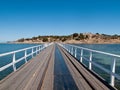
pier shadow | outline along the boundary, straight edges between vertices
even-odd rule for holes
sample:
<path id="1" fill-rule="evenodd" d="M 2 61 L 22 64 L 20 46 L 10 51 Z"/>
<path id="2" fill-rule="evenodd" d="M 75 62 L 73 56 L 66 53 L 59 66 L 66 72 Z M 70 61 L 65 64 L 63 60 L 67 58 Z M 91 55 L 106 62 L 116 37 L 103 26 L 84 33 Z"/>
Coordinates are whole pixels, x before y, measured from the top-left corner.
<path id="1" fill-rule="evenodd" d="M 74 79 L 73 79 L 71 74 L 70 73 L 66 64 L 63 57 L 62 56 L 62 55 L 57 46 L 55 48 L 55 54 L 54 69 L 54 90 L 78 90 L 78 88 L 76 84 L 75 83 Z"/>

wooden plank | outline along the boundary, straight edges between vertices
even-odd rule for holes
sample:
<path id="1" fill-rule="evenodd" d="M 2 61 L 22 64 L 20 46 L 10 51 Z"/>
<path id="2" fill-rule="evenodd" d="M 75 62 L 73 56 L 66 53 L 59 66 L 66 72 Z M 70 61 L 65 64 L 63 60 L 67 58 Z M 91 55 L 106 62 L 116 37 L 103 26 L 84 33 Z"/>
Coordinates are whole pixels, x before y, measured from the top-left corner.
<path id="1" fill-rule="evenodd" d="M 50 57 L 50 62 L 47 70 L 46 73 L 44 80 L 42 85 L 41 90 L 53 90 L 54 76 L 54 61 L 55 51 L 55 47 L 54 47 L 51 58 Z"/>

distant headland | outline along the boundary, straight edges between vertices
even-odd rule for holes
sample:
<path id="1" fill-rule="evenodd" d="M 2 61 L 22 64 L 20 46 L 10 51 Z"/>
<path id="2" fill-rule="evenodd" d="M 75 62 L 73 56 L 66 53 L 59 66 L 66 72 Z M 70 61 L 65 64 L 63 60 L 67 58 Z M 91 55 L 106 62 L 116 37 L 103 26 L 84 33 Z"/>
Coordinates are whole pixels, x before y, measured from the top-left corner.
<path id="1" fill-rule="evenodd" d="M 98 33 L 92 34 L 94 33 L 74 33 L 70 35 L 66 35 L 60 36 L 56 35 L 52 36 L 53 35 L 47 36 L 38 36 L 30 38 L 22 38 L 14 42 L 15 43 L 39 43 L 54 42 L 58 42 L 69 43 L 73 44 L 71 43 L 78 44 L 107 44 L 120 43 L 120 35 L 115 34 L 115 35 L 100 34 Z"/>

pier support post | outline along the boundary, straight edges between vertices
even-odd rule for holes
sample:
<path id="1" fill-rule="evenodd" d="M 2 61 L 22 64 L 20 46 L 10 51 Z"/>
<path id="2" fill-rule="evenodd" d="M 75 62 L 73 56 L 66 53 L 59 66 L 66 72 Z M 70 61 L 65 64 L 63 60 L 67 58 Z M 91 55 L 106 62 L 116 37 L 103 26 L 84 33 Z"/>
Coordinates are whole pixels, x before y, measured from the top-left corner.
<path id="1" fill-rule="evenodd" d="M 40 53 L 42 49 L 42 46 L 40 46 Z"/>
<path id="2" fill-rule="evenodd" d="M 77 48 L 75 48 L 75 58 L 77 58 Z"/>
<path id="3" fill-rule="evenodd" d="M 37 46 L 36 48 L 36 52 L 35 50 L 37 56 Z"/>
<path id="4" fill-rule="evenodd" d="M 34 53 L 33 49 L 35 48 L 32 48 L 32 58 L 35 56 L 33 55 Z"/>
<path id="5" fill-rule="evenodd" d="M 39 54 L 39 47 L 37 47 L 37 54 Z"/>
<path id="6" fill-rule="evenodd" d="M 83 49 L 81 49 L 80 61 L 82 64 L 83 56 Z"/>
<path id="7" fill-rule="evenodd" d="M 89 63 L 89 68 L 91 71 L 92 67 L 92 52 L 90 52 Z"/>
<path id="8" fill-rule="evenodd" d="M 70 54 L 72 54 L 72 49 L 70 45 Z"/>
<path id="9" fill-rule="evenodd" d="M 39 47 L 39 54 L 40 52 L 40 45 Z"/>
<path id="10" fill-rule="evenodd" d="M 71 53 L 73 56 L 73 47 L 70 48 L 72 48 Z"/>
<path id="11" fill-rule="evenodd" d="M 66 47 L 68 52 L 69 52 L 69 47 L 68 46 Z"/>
<path id="12" fill-rule="evenodd" d="M 24 54 L 25 59 L 25 63 L 27 63 L 27 50 L 25 50 L 25 56 Z"/>
<path id="13" fill-rule="evenodd" d="M 39 53 L 39 46 L 38 48 L 38 55 Z"/>
<path id="14" fill-rule="evenodd" d="M 15 58 L 15 53 L 13 53 L 13 63 L 12 61 L 13 65 L 13 70 L 16 71 L 16 66 L 15 63 L 16 65 L 15 60 L 16 56 Z"/>
<path id="15" fill-rule="evenodd" d="M 115 76 L 113 75 L 115 72 L 116 60 L 116 59 L 115 57 L 112 61 L 111 68 L 111 83 L 110 81 L 111 86 L 115 87 L 114 86 L 115 80 Z"/>
<path id="16" fill-rule="evenodd" d="M 70 45 L 69 47 L 69 54 L 70 52 Z"/>

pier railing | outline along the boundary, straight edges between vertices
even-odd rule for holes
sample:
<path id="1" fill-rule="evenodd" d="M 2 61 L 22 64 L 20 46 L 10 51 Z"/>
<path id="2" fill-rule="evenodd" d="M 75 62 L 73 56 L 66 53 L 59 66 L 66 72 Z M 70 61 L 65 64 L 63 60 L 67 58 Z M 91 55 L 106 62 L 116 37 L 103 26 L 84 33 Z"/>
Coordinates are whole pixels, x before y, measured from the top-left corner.
<path id="1" fill-rule="evenodd" d="M 115 83 L 115 79 L 116 77 L 119 81 L 120 79 L 120 75 L 116 74 L 115 70 L 116 68 L 116 59 L 119 58 L 120 58 L 120 55 L 113 54 L 100 51 L 90 49 L 78 46 L 74 45 L 66 44 L 58 44 L 60 45 L 64 48 L 72 55 L 76 58 L 77 58 L 77 54 L 79 54 L 80 57 L 79 58 L 80 62 L 83 63 L 83 59 L 89 63 L 88 67 L 91 71 L 92 69 L 92 65 L 94 65 L 98 68 L 102 70 L 110 75 L 110 85 L 114 87 Z M 111 63 L 111 70 L 108 69 L 93 61 L 93 53 L 94 53 L 110 56 L 112 58 Z M 84 57 L 84 53 L 82 52 L 87 51 L 89 54 L 88 58 Z M 77 50 L 81 51 L 78 53 Z"/>
<path id="2" fill-rule="evenodd" d="M 52 43 L 48 44 L 39 45 L 31 47 L 30 47 L 18 50 L 6 53 L 0 54 L 0 58 L 8 55 L 12 55 L 12 62 L 8 64 L 1 67 L 0 68 L 0 72 L 12 66 L 13 66 L 13 70 L 16 71 L 17 67 L 16 69 L 16 63 L 21 62 L 19 61 L 25 60 L 25 63 L 27 63 L 27 57 L 31 56 L 34 57 L 34 53 L 36 55 L 40 53 L 40 51 L 41 51 L 45 48 L 52 44 Z M 18 59 L 16 59 L 17 53 L 19 53 L 20 52 L 24 52 L 24 56 Z M 27 51 L 29 51 L 30 49 L 31 51 L 28 55 Z"/>

